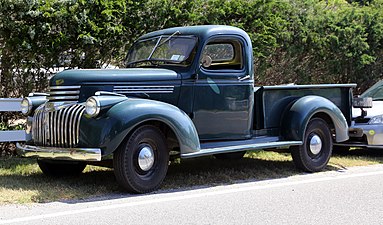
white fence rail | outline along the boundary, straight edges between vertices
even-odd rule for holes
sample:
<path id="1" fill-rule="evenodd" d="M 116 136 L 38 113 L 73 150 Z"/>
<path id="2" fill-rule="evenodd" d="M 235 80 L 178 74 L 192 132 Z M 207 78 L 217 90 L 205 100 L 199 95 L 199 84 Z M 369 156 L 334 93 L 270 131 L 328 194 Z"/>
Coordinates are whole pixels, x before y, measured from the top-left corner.
<path id="1" fill-rule="evenodd" d="M 21 98 L 0 98 L 0 112 L 17 112 L 21 110 L 20 106 Z M 25 130 L 14 130 L 12 131 L 0 131 L 0 142 L 8 142 L 25 141 L 26 137 Z"/>

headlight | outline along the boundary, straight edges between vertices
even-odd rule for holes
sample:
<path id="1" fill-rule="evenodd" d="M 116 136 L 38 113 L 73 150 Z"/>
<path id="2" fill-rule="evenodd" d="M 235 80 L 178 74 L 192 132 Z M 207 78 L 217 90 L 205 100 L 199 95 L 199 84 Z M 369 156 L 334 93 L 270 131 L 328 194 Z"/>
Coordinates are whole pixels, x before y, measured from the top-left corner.
<path id="1" fill-rule="evenodd" d="M 380 115 L 372 117 L 368 123 L 369 124 L 383 124 L 383 115 Z"/>
<path id="2" fill-rule="evenodd" d="M 98 100 L 94 97 L 90 97 L 86 102 L 86 106 L 85 110 L 86 114 L 92 117 L 96 117 L 99 114 L 100 110 L 100 104 Z"/>
<path id="3" fill-rule="evenodd" d="M 31 113 L 33 105 L 31 99 L 28 97 L 24 98 L 21 102 L 21 112 L 25 115 L 29 115 Z"/>

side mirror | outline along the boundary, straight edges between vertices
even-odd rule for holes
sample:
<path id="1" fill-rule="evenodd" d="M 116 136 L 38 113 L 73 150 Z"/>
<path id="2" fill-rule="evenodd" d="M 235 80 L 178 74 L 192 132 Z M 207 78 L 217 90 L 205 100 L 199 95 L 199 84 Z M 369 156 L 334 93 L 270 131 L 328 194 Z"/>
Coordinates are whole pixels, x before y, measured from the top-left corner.
<path id="1" fill-rule="evenodd" d="M 201 60 L 201 63 L 204 68 L 207 68 L 211 66 L 212 62 L 212 58 L 210 56 L 206 55 L 204 55 Z"/>
<path id="2" fill-rule="evenodd" d="M 372 108 L 373 104 L 372 98 L 370 97 L 361 98 L 359 97 L 354 97 L 353 100 L 353 107 L 356 108 Z"/>

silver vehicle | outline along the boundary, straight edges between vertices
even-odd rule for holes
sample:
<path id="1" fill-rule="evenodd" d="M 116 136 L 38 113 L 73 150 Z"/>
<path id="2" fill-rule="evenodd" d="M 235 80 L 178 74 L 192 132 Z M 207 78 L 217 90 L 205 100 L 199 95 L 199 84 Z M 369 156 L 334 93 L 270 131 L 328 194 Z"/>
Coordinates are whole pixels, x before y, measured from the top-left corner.
<path id="1" fill-rule="evenodd" d="M 383 149 L 383 80 L 381 80 L 367 90 L 361 95 L 359 99 L 365 99 L 369 98 L 372 99 L 372 105 L 368 106 L 365 105 L 360 107 L 354 106 L 352 113 L 353 121 L 352 119 L 352 124 L 349 130 L 350 139 L 346 142 L 341 144 L 337 144 L 336 150 L 348 150 L 349 147 L 381 148 Z"/>

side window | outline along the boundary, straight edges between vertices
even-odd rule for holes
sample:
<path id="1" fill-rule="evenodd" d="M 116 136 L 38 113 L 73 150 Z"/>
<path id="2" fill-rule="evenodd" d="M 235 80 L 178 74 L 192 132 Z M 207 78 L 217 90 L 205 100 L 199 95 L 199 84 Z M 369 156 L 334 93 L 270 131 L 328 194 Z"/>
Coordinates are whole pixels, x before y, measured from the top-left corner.
<path id="1" fill-rule="evenodd" d="M 236 40 L 230 40 L 224 39 L 226 40 L 214 40 L 210 42 L 204 47 L 202 55 L 200 62 L 202 66 L 206 69 L 211 70 L 241 70 L 243 67 L 243 61 L 242 46 L 240 42 Z"/>

